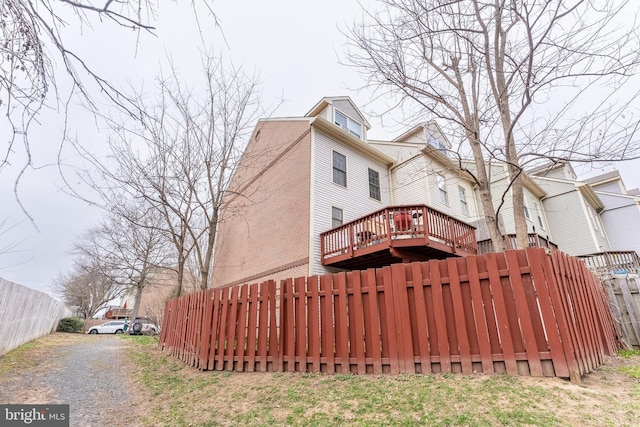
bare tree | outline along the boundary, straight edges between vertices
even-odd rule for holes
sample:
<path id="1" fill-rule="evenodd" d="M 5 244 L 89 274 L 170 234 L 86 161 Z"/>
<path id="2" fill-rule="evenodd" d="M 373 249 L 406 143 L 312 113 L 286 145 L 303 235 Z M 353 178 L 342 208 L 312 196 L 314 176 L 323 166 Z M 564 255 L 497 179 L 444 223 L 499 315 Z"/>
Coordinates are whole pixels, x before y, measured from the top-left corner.
<path id="1" fill-rule="evenodd" d="M 369 13 L 363 23 L 354 25 L 348 35 L 351 47 L 348 60 L 367 77 L 370 85 L 386 90 L 402 105 L 418 105 L 421 121 L 425 121 L 425 113 L 445 122 L 444 126 L 456 140 L 467 143 L 457 153 L 464 158 L 470 151 L 476 165 L 469 170 L 478 185 L 484 213 L 494 248 L 504 248 L 497 220 L 502 204 L 494 207 L 485 161 L 493 159 L 507 163 L 518 247 L 527 246 L 523 185 L 521 177 L 524 166 L 541 158 L 570 161 L 617 160 L 636 158 L 640 153 L 636 132 L 637 121 L 629 114 L 630 101 L 637 98 L 634 94 L 611 109 L 607 103 L 596 105 L 585 112 L 574 109 L 585 98 L 594 96 L 593 89 L 604 89 L 609 96 L 637 72 L 640 56 L 637 49 L 639 32 L 636 26 L 621 30 L 622 19 L 633 4 L 629 1 L 506 1 L 454 0 L 445 2 L 432 0 L 382 0 L 383 11 Z M 555 93 L 565 95 L 560 103 L 551 102 Z M 585 139 L 586 129 L 591 131 Z"/>
<path id="2" fill-rule="evenodd" d="M 224 196 L 253 124 L 260 113 L 256 79 L 232 67 L 224 68 L 222 61 L 211 56 L 204 56 L 203 63 L 204 88 L 199 92 L 185 85 L 174 68 L 168 79 L 159 79 L 159 98 L 148 101 L 140 97 L 136 105 L 147 113 L 144 123 L 137 123 L 127 119 L 110 121 L 111 129 L 110 145 L 115 166 L 107 165 L 95 158 L 90 158 L 101 172 L 109 191 L 119 191 L 127 198 L 144 201 L 148 208 L 156 210 L 164 220 L 159 227 L 173 245 L 178 282 L 178 293 L 180 295 L 190 259 L 197 266 L 200 288 L 207 288 L 210 280 L 213 254 Z"/>
<path id="3" fill-rule="evenodd" d="M 28 239 L 28 237 L 23 237 L 17 240 L 12 240 L 8 236 L 15 228 L 19 226 L 21 222 L 14 223 L 10 222 L 10 217 L 8 216 L 0 220 L 0 258 L 4 255 L 10 255 L 28 251 L 22 247 Z M 0 269 L 5 267 L 0 261 Z"/>
<path id="4" fill-rule="evenodd" d="M 123 288 L 118 284 L 105 275 L 101 273 L 101 269 L 84 259 L 79 259 L 71 272 L 67 274 L 61 274 L 54 282 L 54 287 L 55 291 L 66 305 L 78 316 L 86 319 L 91 318 L 107 306 L 109 302 L 118 297 L 122 294 Z"/>
<path id="5" fill-rule="evenodd" d="M 161 220 L 155 211 L 146 209 L 142 206 L 114 203 L 112 214 L 96 228 L 88 230 L 75 244 L 74 252 L 83 259 L 89 259 L 95 267 L 106 277 L 121 288 L 134 294 L 134 306 L 132 312 L 132 318 L 137 317 L 143 291 L 149 287 L 155 272 L 167 267 L 171 261 L 165 238 L 159 228 L 159 224 Z"/>
<path id="6" fill-rule="evenodd" d="M 105 96 L 110 103 L 135 116 L 144 115 L 131 98 L 106 77 L 92 67 L 84 56 L 71 48 L 68 41 L 78 34 L 95 27 L 117 27 L 137 33 L 138 41 L 142 33 L 155 34 L 155 21 L 162 2 L 155 0 L 90 1 L 86 0 L 0 0 L 0 108 L 3 112 L 0 122 L 0 137 L 4 146 L 3 151 L 0 155 L 0 172 L 6 166 L 21 144 L 26 155 L 26 166 L 31 165 L 31 153 L 28 135 L 31 124 L 35 122 L 49 95 L 54 94 L 52 102 L 66 104 L 71 97 L 77 96 L 92 110 L 96 110 L 95 96 Z M 198 2 L 191 0 L 187 2 L 193 8 L 196 21 L 204 16 L 200 13 L 203 7 L 217 26 L 216 17 L 212 9 L 213 0 Z M 69 81 L 70 90 L 60 92 L 59 80 Z M 73 29 L 75 34 L 69 34 L 69 28 Z"/>

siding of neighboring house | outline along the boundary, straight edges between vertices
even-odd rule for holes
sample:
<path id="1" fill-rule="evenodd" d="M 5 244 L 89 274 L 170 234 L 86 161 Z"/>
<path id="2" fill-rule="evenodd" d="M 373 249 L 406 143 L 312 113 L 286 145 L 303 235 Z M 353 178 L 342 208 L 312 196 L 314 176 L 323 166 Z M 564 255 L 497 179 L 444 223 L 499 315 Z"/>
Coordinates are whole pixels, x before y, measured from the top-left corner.
<path id="1" fill-rule="evenodd" d="M 493 164 L 488 168 L 488 172 L 491 185 L 490 185 L 492 194 L 494 209 L 496 209 L 502 233 L 513 233 L 515 229 L 515 224 L 513 218 L 513 206 L 506 170 L 502 165 L 497 165 Z M 504 194 L 504 203 L 501 201 Z"/>
<path id="2" fill-rule="evenodd" d="M 393 203 L 397 205 L 410 204 L 424 204 L 431 205 L 430 195 L 426 176 L 426 165 L 424 157 L 420 156 L 399 166 L 392 171 L 393 195 Z"/>
<path id="3" fill-rule="evenodd" d="M 314 174 L 311 184 L 313 188 L 311 237 L 313 243 L 310 256 L 312 264 L 309 274 L 322 274 L 333 271 L 322 266 L 320 260 L 320 233 L 332 229 L 331 212 L 332 206 L 341 209 L 343 213 L 343 222 L 346 223 L 390 205 L 390 196 L 388 172 L 388 166 L 373 160 L 361 153 L 336 141 L 317 130 L 313 129 L 313 168 Z M 347 172 L 347 187 L 342 186 L 333 182 L 332 173 L 333 169 L 332 158 L 334 150 L 346 156 Z M 380 182 L 381 202 L 369 197 L 368 167 L 379 172 Z"/>
<path id="4" fill-rule="evenodd" d="M 604 205 L 604 210 L 599 214 L 605 228 L 612 250 L 633 250 L 640 253 L 640 197 L 630 195 L 619 173 L 615 171 L 586 180 L 592 187 Z"/>
<path id="5" fill-rule="evenodd" d="M 308 274 L 310 183 L 310 126 L 308 120 L 267 120 L 259 123 L 245 152 L 229 189 L 242 193 L 238 196 L 231 196 L 225 207 L 225 219 L 220 223 L 213 270 L 213 287 L 250 282 L 258 282 L 272 277 L 277 273 L 289 277 Z"/>
<path id="6" fill-rule="evenodd" d="M 618 195 L 596 191 L 605 206 L 605 210 L 601 214 L 601 218 L 608 236 L 612 250 L 633 250 L 640 254 L 640 202 L 637 197 Z"/>
<path id="7" fill-rule="evenodd" d="M 428 203 L 431 207 L 448 215 L 470 224 L 478 216 L 473 193 L 473 188 L 470 182 L 461 178 L 456 174 L 449 170 L 438 162 L 427 160 L 427 171 L 425 179 L 428 187 L 430 203 Z M 440 189 L 438 185 L 438 175 L 444 177 L 448 203 L 443 203 L 440 194 Z M 459 186 L 464 188 L 466 197 L 468 214 L 463 213 L 462 207 L 459 194 Z"/>
<path id="8" fill-rule="evenodd" d="M 543 200 L 549 229 L 553 231 L 552 241 L 558 245 L 559 249 L 571 255 L 582 255 L 609 249 L 595 210 L 583 196 L 577 188 L 575 183 L 570 181 L 550 180 L 534 177 L 534 181 L 548 194 Z"/>
<path id="9" fill-rule="evenodd" d="M 400 143 L 373 141 L 369 143 L 395 160 L 399 165 L 392 170 L 393 194 L 393 201 L 394 205 L 413 204 L 424 204 L 465 222 L 471 223 L 477 220 L 479 215 L 472 183 L 451 170 L 452 166 L 447 166 L 425 154 L 415 156 L 427 145 L 424 137 L 417 138 L 423 133 L 415 132 Z M 441 202 L 437 175 L 439 174 L 445 178 L 448 202 L 446 205 Z M 458 186 L 464 188 L 467 202 L 468 213 L 464 213 L 462 209 Z"/>

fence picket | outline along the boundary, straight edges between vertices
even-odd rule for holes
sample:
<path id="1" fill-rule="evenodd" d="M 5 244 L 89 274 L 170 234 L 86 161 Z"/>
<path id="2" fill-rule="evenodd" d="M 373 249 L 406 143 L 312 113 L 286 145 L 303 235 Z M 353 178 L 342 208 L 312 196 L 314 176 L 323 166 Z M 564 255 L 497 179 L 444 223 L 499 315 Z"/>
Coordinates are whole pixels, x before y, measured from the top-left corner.
<path id="1" fill-rule="evenodd" d="M 321 321 L 321 352 L 322 356 L 326 361 L 326 372 L 330 374 L 335 373 L 335 356 L 334 349 L 335 335 L 333 309 L 334 305 L 333 298 L 333 293 L 330 275 L 320 276 L 320 294 L 321 302 L 320 307 L 322 316 Z"/>
<path id="2" fill-rule="evenodd" d="M 308 358 L 310 359 L 311 367 L 311 372 L 320 372 L 320 324 L 319 320 L 320 316 L 319 307 L 319 281 L 318 276 L 313 276 L 308 279 L 308 287 L 310 294 L 307 311 L 308 318 L 307 322 L 308 336 Z"/>
<path id="3" fill-rule="evenodd" d="M 365 360 L 372 359 L 372 370 L 373 374 L 380 374 L 383 372 L 382 363 L 381 340 L 380 320 L 378 302 L 378 293 L 375 270 L 371 269 L 362 272 L 363 283 L 361 288 L 367 291 L 366 296 L 363 302 L 365 334 Z"/>
<path id="4" fill-rule="evenodd" d="M 435 328 L 437 340 L 436 339 L 439 359 L 439 373 L 447 373 L 451 372 L 451 364 L 449 348 L 449 344 L 446 333 L 447 329 L 443 298 L 442 285 L 440 281 L 440 273 L 438 261 L 429 261 L 429 265 L 432 293 L 433 291 L 433 311 L 435 319 Z"/>
<path id="5" fill-rule="evenodd" d="M 471 354 L 464 307 L 460 280 L 457 267 L 457 259 L 450 258 L 446 260 L 453 304 L 455 323 L 458 340 L 458 348 L 460 356 L 461 369 L 462 373 L 467 375 L 473 373 Z"/>
<path id="6" fill-rule="evenodd" d="M 523 283 L 520 262 L 517 252 L 511 251 L 506 253 L 506 257 L 508 268 L 511 273 L 509 276 L 512 284 L 513 294 L 515 302 L 515 307 L 517 311 L 517 318 L 520 319 L 520 324 L 523 337 L 530 375 L 539 377 L 543 376 L 542 366 L 540 360 L 540 356 L 532 321 L 532 317 L 528 305 Z"/>
<path id="7" fill-rule="evenodd" d="M 489 276 L 489 281 L 491 292 L 494 298 L 494 306 L 500 337 L 500 341 L 504 358 L 505 367 L 508 374 L 513 375 L 518 375 L 517 363 L 516 363 L 512 332 L 506 307 L 508 305 L 505 299 L 499 271 L 497 257 L 501 254 L 489 253 L 487 256 L 487 265 Z"/>
<path id="8" fill-rule="evenodd" d="M 429 349 L 429 344 L 428 321 L 426 305 L 424 293 L 424 288 L 422 272 L 420 263 L 411 263 L 409 266 L 412 278 L 414 292 L 415 306 L 415 318 L 417 331 L 418 345 L 418 349 L 417 353 L 420 361 L 420 369 L 421 373 L 428 373 L 432 372 L 431 363 L 431 357 Z"/>
<path id="9" fill-rule="evenodd" d="M 365 337 L 364 331 L 363 316 L 364 312 L 362 298 L 363 296 L 361 284 L 361 275 L 363 272 L 357 271 L 349 274 L 350 280 L 347 282 L 352 284 L 350 298 L 353 302 L 348 306 L 353 308 L 349 310 L 351 331 L 350 336 L 352 353 L 355 357 L 356 361 L 356 372 L 359 374 L 366 374 L 366 363 L 364 351 Z"/>

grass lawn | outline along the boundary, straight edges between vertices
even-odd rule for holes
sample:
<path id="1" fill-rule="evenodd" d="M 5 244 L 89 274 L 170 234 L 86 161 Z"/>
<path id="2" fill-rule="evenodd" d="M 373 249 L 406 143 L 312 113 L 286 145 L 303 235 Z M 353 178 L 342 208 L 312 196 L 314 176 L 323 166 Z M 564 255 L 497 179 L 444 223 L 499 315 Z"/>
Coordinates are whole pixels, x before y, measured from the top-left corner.
<path id="1" fill-rule="evenodd" d="M 157 351 L 155 337 L 122 337 L 133 342 L 128 354 L 133 370 L 133 379 L 140 395 L 140 404 L 145 406 L 141 423 L 150 426 L 331 426 L 339 425 L 360 426 L 563 426 L 640 426 L 640 352 L 634 350 L 609 359 L 598 371 L 586 376 L 579 385 L 555 378 L 510 377 L 505 375 L 431 375 L 371 376 L 268 373 L 201 372 Z"/>

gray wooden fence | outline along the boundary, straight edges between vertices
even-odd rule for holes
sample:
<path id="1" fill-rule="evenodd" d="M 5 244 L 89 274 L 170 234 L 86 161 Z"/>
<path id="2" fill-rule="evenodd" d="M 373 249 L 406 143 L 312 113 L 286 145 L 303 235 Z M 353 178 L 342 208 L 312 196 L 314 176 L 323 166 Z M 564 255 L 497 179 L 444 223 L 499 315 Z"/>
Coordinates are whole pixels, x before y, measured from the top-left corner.
<path id="1" fill-rule="evenodd" d="M 622 339 L 629 346 L 640 349 L 640 278 L 640 256 L 634 251 L 609 251 L 585 255 L 580 257 L 588 268 L 600 276 L 607 295 L 612 313 L 622 332 Z"/>
<path id="2" fill-rule="evenodd" d="M 71 316 L 70 310 L 62 303 L 44 293 L 0 278 L 0 356 L 19 346 L 34 339 L 55 331 L 60 318 Z"/>
<path id="3" fill-rule="evenodd" d="M 609 278 L 605 278 L 603 281 L 606 292 L 614 318 L 621 327 L 624 342 L 630 346 L 636 348 L 640 348 L 640 280 L 637 274 L 613 274 Z"/>

